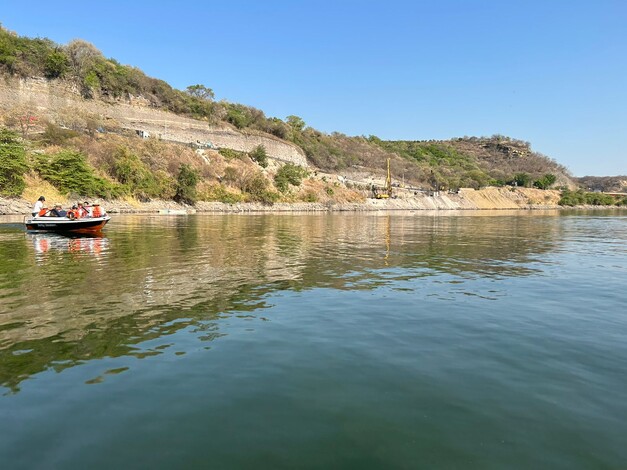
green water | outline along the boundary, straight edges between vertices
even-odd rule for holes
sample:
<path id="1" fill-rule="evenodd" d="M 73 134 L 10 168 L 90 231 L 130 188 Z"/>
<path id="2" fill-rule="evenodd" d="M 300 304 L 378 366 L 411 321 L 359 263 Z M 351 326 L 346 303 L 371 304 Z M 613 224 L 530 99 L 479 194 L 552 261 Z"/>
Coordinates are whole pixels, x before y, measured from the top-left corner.
<path id="1" fill-rule="evenodd" d="M 627 467 L 627 211 L 589 213 L 525 212 L 272 215 L 116 216 L 100 239 L 25 233 L 16 218 L 0 218 L 0 466 L 9 469 L 56 468 L 258 468 L 622 469 Z"/>

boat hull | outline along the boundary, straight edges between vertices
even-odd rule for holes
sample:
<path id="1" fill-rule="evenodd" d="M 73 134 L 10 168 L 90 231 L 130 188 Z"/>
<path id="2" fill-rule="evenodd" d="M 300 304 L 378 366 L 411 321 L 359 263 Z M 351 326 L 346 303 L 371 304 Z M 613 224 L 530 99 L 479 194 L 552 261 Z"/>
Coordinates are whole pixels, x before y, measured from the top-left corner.
<path id="1" fill-rule="evenodd" d="M 101 231 L 110 219 L 110 217 L 106 216 L 105 217 L 89 218 L 72 220 L 61 217 L 34 217 L 25 221 L 26 229 L 32 231 L 66 232 L 75 233 L 91 233 Z"/>

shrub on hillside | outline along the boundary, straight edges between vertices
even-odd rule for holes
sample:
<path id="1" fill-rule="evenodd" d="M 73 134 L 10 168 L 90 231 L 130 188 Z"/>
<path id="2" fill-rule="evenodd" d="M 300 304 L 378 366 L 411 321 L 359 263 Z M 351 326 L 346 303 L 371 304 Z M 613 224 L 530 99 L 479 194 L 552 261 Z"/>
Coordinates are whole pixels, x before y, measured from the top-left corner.
<path id="1" fill-rule="evenodd" d="M 241 175 L 237 168 L 231 166 L 228 166 L 224 169 L 224 173 L 222 177 L 221 181 L 230 185 L 235 185 L 239 180 Z"/>
<path id="2" fill-rule="evenodd" d="M 616 199 L 609 195 L 601 193 L 585 193 L 586 204 L 593 205 L 599 205 L 604 206 L 611 205 L 615 205 Z"/>
<path id="3" fill-rule="evenodd" d="M 92 167 L 87 163 L 85 155 L 80 152 L 71 150 L 64 150 L 52 155 L 43 154 L 37 157 L 37 170 L 42 178 L 49 182 L 62 192 L 89 197 L 117 197 L 123 194 L 122 188 L 96 175 Z"/>
<path id="4" fill-rule="evenodd" d="M 44 67 L 44 74 L 48 79 L 61 78 L 68 72 L 70 62 L 67 54 L 60 49 L 56 49 L 48 54 L 45 60 Z"/>
<path id="5" fill-rule="evenodd" d="M 535 181 L 534 180 L 533 186 L 540 189 L 548 189 L 554 184 L 556 180 L 556 176 L 552 174 L 545 174 L 543 177 Z"/>
<path id="6" fill-rule="evenodd" d="M 253 173 L 253 174 L 245 176 L 242 181 L 241 189 L 247 194 L 249 200 L 266 204 L 271 204 L 278 201 L 280 197 L 278 193 L 268 190 L 269 182 L 265 176 L 261 173 Z"/>
<path id="7" fill-rule="evenodd" d="M 75 137 L 79 135 L 76 131 L 69 129 L 64 129 L 59 126 L 52 123 L 48 123 L 44 132 L 42 135 L 42 139 L 46 144 L 51 145 L 56 145 L 60 146 L 66 143 L 70 139 Z"/>
<path id="8" fill-rule="evenodd" d="M 530 175 L 526 173 L 517 173 L 510 182 L 511 185 L 521 187 L 527 187 L 531 186 L 532 181 Z"/>
<path id="9" fill-rule="evenodd" d="M 278 170 L 274 178 L 275 184 L 277 188 L 280 191 L 284 193 L 289 189 L 289 185 L 300 186 L 302 180 L 308 173 L 306 169 L 300 166 L 288 163 Z"/>
<path id="10" fill-rule="evenodd" d="M 144 201 L 154 198 L 167 198 L 172 197 L 173 180 L 165 172 L 161 171 L 153 173 L 147 165 L 141 161 L 139 157 L 126 148 L 119 148 L 114 157 L 112 167 L 110 170 L 110 175 L 122 184 L 126 192 Z"/>
<path id="11" fill-rule="evenodd" d="M 25 184 L 24 175 L 28 169 L 25 154 L 25 149 L 16 133 L 5 129 L 0 129 L 0 194 L 4 196 L 19 196 L 25 188 Z"/>
<path id="12" fill-rule="evenodd" d="M 262 127 L 259 129 L 282 139 L 288 139 L 290 130 L 288 125 L 278 118 L 268 118 Z"/>
<path id="13" fill-rule="evenodd" d="M 318 202 L 319 199 L 317 194 L 316 194 L 314 190 L 310 189 L 309 189 L 301 196 L 301 200 L 304 202 L 313 203 Z M 333 189 L 327 187 L 327 193 L 330 197 L 333 193 L 329 194 L 328 189 Z"/>
<path id="14" fill-rule="evenodd" d="M 218 151 L 220 155 L 222 155 L 227 161 L 235 159 L 241 159 L 247 155 L 243 152 L 227 148 L 220 148 Z"/>
<path id="15" fill-rule="evenodd" d="M 620 201 L 616 201 L 613 196 L 601 193 L 594 193 L 586 192 L 581 189 L 575 191 L 571 191 L 566 189 L 561 192 L 561 197 L 558 203 L 560 205 L 567 206 L 590 205 L 598 205 L 603 206 L 616 205 L 620 205 Z"/>
<path id="16" fill-rule="evenodd" d="M 448 189 L 459 189 L 459 187 L 467 187 L 477 189 L 487 186 L 490 182 L 489 176 L 480 170 L 472 170 L 465 173 L 462 177 L 459 184 L 456 184 L 449 180 L 449 184 L 447 186 Z"/>
<path id="17" fill-rule="evenodd" d="M 182 164 L 177 175 L 176 186 L 176 192 L 174 198 L 175 201 L 192 205 L 194 205 L 197 199 L 196 187 L 199 181 L 199 173 L 187 164 Z"/>
<path id="18" fill-rule="evenodd" d="M 259 145 L 253 149 L 253 150 L 250 154 L 251 159 L 265 169 L 268 165 L 268 158 L 266 150 L 263 145 Z"/>
<path id="19" fill-rule="evenodd" d="M 241 202 L 245 199 L 242 194 L 230 191 L 223 184 L 208 184 L 199 192 L 199 199 L 206 201 L 217 201 L 230 204 Z"/>
<path id="20" fill-rule="evenodd" d="M 583 190 L 573 191 L 567 190 L 569 189 L 564 189 L 561 193 L 561 197 L 557 204 L 564 206 L 574 206 L 581 205 L 585 204 L 585 194 Z"/>
<path id="21" fill-rule="evenodd" d="M 228 104 L 227 107 L 226 121 L 232 124 L 239 129 L 250 127 L 255 121 L 255 116 L 249 107 L 243 105 L 235 104 Z"/>

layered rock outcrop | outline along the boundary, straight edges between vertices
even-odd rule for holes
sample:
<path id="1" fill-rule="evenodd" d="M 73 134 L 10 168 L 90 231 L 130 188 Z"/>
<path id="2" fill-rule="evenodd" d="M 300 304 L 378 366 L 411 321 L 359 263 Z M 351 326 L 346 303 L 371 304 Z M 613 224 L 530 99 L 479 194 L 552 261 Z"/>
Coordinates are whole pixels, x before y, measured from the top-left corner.
<path id="1" fill-rule="evenodd" d="M 66 82 L 34 78 L 24 79 L 6 78 L 0 81 L 0 111 L 5 119 L 12 113 L 29 110 L 35 119 L 48 119 L 62 125 L 90 120 L 98 122 L 97 127 L 104 129 L 138 131 L 143 135 L 179 143 L 231 149 L 250 153 L 257 145 L 263 145 L 270 158 L 286 163 L 293 163 L 307 168 L 306 156 L 300 148 L 290 143 L 266 134 L 258 134 L 251 132 L 241 132 L 231 127 L 224 126 L 211 126 L 207 123 L 150 107 L 144 99 L 133 97 L 113 103 L 83 98 L 78 91 Z"/>

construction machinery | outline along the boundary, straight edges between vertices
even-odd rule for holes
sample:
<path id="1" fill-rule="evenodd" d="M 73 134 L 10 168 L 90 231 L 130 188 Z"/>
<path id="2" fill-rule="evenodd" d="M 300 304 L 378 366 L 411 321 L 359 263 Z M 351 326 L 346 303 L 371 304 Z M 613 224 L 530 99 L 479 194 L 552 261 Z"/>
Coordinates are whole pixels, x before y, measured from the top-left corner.
<path id="1" fill-rule="evenodd" d="M 372 189 L 374 197 L 378 199 L 389 199 L 392 195 L 392 189 L 390 167 L 390 157 L 387 160 L 387 172 L 385 184 L 385 188 L 378 188 L 373 185 Z"/>

